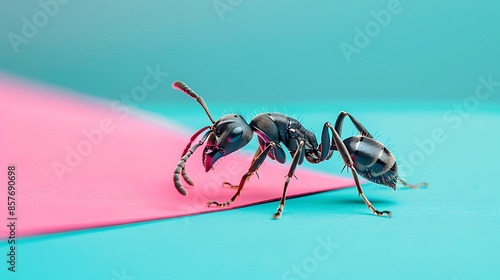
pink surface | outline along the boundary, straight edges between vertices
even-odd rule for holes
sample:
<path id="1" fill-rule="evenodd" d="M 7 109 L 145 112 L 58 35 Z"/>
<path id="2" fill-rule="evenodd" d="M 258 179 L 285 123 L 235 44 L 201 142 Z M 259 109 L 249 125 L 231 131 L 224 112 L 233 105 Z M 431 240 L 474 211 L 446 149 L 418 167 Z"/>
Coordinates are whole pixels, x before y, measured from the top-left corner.
<path id="1" fill-rule="evenodd" d="M 0 75 L 0 160 L 1 206 L 0 215 L 2 222 L 7 220 L 7 165 L 16 165 L 16 197 L 17 236 L 24 236 L 90 228 L 173 217 L 222 210 L 206 207 L 207 200 L 227 201 L 236 191 L 219 187 L 224 180 L 237 183 L 250 164 L 251 156 L 244 153 L 235 153 L 215 166 L 215 170 L 205 173 L 201 161 L 201 148 L 191 158 L 186 167 L 195 184 L 194 189 L 185 184 L 189 196 L 182 196 L 175 189 L 172 179 L 174 168 L 191 134 L 167 128 L 178 126 L 164 119 L 164 125 L 152 123 L 131 114 L 126 115 L 121 111 L 113 111 L 112 107 L 91 102 L 70 92 L 31 85 Z M 254 176 L 248 183 L 241 195 L 229 208 L 240 207 L 277 199 L 281 196 L 284 180 L 289 164 L 281 165 L 266 161 L 259 172 L 260 179 Z M 292 180 L 288 193 L 290 197 L 351 186 L 352 180 L 308 171 L 298 167 L 296 174 L 300 180 Z M 0 233 L 1 238 L 8 236 L 7 228 L 3 226 Z"/>

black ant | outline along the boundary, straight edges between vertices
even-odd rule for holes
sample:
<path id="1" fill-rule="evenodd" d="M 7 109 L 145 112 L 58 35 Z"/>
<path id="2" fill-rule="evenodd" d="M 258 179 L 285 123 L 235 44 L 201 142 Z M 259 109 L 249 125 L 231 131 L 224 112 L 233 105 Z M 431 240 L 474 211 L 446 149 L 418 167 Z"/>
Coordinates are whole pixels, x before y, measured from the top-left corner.
<path id="1" fill-rule="evenodd" d="M 234 114 L 225 115 L 215 122 L 212 117 L 203 99 L 183 82 L 177 81 L 172 84 L 172 88 L 180 90 L 196 100 L 202 107 L 213 125 L 203 127 L 191 137 L 174 172 L 173 180 L 178 192 L 183 195 L 187 194 L 180 180 L 180 173 L 189 185 L 193 185 L 185 170 L 185 163 L 198 147 L 206 143 L 202 157 L 202 162 L 207 173 L 217 160 L 240 149 L 250 142 L 254 132 L 258 137 L 259 147 L 255 153 L 250 167 L 237 186 L 228 185 L 238 189 L 231 199 L 224 203 L 209 201 L 208 206 L 226 207 L 232 203 L 240 194 L 246 182 L 259 168 L 267 156 L 282 164 L 286 162 L 286 155 L 281 143 L 287 148 L 293 159 L 284 186 L 283 192 L 279 206 L 273 217 L 280 218 L 284 208 L 287 188 L 290 180 L 294 175 L 296 167 L 302 163 L 304 158 L 309 162 L 315 164 L 330 159 L 336 149 L 339 153 L 344 163 L 351 171 L 359 194 L 372 212 L 379 216 L 386 214 L 389 218 L 392 212 L 386 211 L 378 211 L 364 195 L 358 179 L 358 174 L 369 181 L 390 187 L 395 190 L 398 181 L 407 187 L 416 188 L 427 183 L 412 185 L 399 178 L 395 156 L 382 144 L 374 139 L 364 126 L 350 114 L 341 111 L 333 127 L 328 121 L 324 124 L 321 137 L 322 142 L 318 144 L 315 135 L 304 127 L 295 119 L 279 113 L 265 113 L 257 115 L 248 124 L 240 115 Z M 342 124 L 347 115 L 361 135 L 354 136 L 341 140 Z M 191 146 L 194 141 L 207 129 L 208 130 L 197 143 Z"/>

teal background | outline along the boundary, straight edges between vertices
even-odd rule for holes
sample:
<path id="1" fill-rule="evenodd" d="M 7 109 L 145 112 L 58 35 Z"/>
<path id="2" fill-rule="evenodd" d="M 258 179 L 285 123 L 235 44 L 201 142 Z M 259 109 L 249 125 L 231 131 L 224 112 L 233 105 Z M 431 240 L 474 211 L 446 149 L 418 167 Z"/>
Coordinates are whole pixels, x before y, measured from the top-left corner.
<path id="1" fill-rule="evenodd" d="M 183 80 L 204 97 L 215 117 L 225 112 L 239 112 L 249 119 L 257 112 L 274 109 L 302 119 L 305 126 L 318 132 L 326 121 L 333 122 L 341 109 L 351 112 L 381 141 L 388 144 L 396 154 L 409 182 L 429 181 L 429 189 L 391 191 L 372 184 L 364 185 L 365 193 L 379 210 L 391 210 L 394 216 L 390 219 L 373 217 L 353 188 L 288 200 L 283 219 L 271 221 L 277 202 L 228 211 L 160 221 L 21 239 L 18 248 L 18 273 L 8 273 L 5 261 L 0 267 L 1 279 L 257 279 L 301 279 L 285 275 L 287 271 L 313 257 L 320 239 L 330 238 L 337 246 L 330 255 L 302 279 L 498 279 L 500 274 L 496 268 L 499 248 L 500 194 L 497 181 L 499 147 L 496 143 L 500 121 L 500 88 L 496 88 L 487 99 L 472 103 L 479 76 L 500 80 L 499 1 L 400 1 L 401 10 L 349 63 L 338 46 L 343 42 L 354 44 L 355 27 L 363 28 L 374 19 L 370 12 L 386 9 L 389 1 L 143 1 L 68 1 L 16 54 L 7 37 L 10 32 L 21 34 L 23 16 L 31 19 L 41 8 L 37 1 L 1 1 L 0 10 L 0 71 L 101 98 L 107 107 L 129 95 L 148 73 L 146 67 L 158 67 L 169 75 L 141 101 L 126 104 L 153 114 L 173 118 L 191 131 L 209 123 L 203 112 L 191 99 L 169 87 L 174 80 Z M 342 165 L 337 155 L 329 162 L 304 167 L 339 175 Z M 445 138 L 425 154 L 420 144 L 431 138 L 435 128 L 443 131 Z M 234 3 L 220 18 L 213 3 Z M 351 125 L 345 127 L 344 135 L 355 133 Z M 1 243 L 0 253 L 5 259 L 6 243 Z M 417 154 L 424 155 L 419 162 L 411 159 Z"/>
<path id="2" fill-rule="evenodd" d="M 127 1 L 69 0 L 27 43 L 19 45 L 19 53 L 15 53 L 7 37 L 10 32 L 20 35 L 24 17 L 31 19 L 36 12 L 42 10 L 37 1 L 12 1 L 0 0 L 0 66 L 3 70 L 38 80 L 71 88 L 89 94 L 115 99 L 131 90 L 143 77 L 147 66 L 159 65 L 163 71 L 170 72 L 171 80 L 182 79 L 215 102 L 225 103 L 236 98 L 242 102 L 277 103 L 295 103 L 315 101 L 342 102 L 349 100 L 455 101 L 475 85 L 477 76 L 491 74 L 498 75 L 500 40 L 498 36 L 500 3 L 494 0 L 472 1 L 400 1 L 401 13 L 392 16 L 391 21 L 348 63 L 340 48 L 342 41 L 354 45 L 355 27 L 363 28 L 374 19 L 370 11 L 386 10 L 389 0 L 342 1 L 259 1 L 231 0 L 236 5 L 219 17 L 213 3 L 228 3 L 229 0 L 211 1 L 183 0 Z M 170 95 L 165 92 L 166 84 L 153 91 L 145 102 L 160 103 L 183 103 L 192 102 L 180 95 Z M 496 94 L 488 102 L 499 102 L 500 98 Z"/>

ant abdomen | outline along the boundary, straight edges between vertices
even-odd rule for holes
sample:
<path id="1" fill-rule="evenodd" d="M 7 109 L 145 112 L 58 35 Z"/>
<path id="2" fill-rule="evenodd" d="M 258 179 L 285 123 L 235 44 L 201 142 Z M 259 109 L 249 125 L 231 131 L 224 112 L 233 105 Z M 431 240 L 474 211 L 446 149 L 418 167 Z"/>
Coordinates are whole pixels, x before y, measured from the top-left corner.
<path id="1" fill-rule="evenodd" d="M 381 143 L 372 138 L 361 136 L 355 136 L 347 138 L 343 141 L 352 159 L 354 167 L 360 176 L 374 183 L 385 185 L 394 189 L 396 188 L 396 184 L 398 177 L 396 160 L 392 153 Z"/>

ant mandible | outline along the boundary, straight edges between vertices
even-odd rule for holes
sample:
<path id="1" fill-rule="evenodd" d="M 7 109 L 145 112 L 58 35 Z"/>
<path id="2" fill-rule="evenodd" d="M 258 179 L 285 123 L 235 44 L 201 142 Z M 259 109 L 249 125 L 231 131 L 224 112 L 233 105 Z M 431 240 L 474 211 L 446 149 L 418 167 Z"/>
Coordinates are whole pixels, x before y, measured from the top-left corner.
<path id="1" fill-rule="evenodd" d="M 323 126 L 321 137 L 321 144 L 317 143 L 316 136 L 304 127 L 295 119 L 279 113 L 264 113 L 256 115 L 248 124 L 240 115 L 234 114 L 225 115 L 215 122 L 212 117 L 202 97 L 197 94 L 183 82 L 175 81 L 172 87 L 183 92 L 196 100 L 204 110 L 213 125 L 203 127 L 191 137 L 174 172 L 173 180 L 176 188 L 181 195 L 188 195 L 180 180 L 180 173 L 189 185 L 194 185 L 185 170 L 185 163 L 198 147 L 206 143 L 202 156 L 202 162 L 207 173 L 217 160 L 242 148 L 251 141 L 254 132 L 258 137 L 259 147 L 254 155 L 250 168 L 242 177 L 238 186 L 231 186 L 238 189 L 231 199 L 224 203 L 209 201 L 208 206 L 226 207 L 232 203 L 240 194 L 246 182 L 259 168 L 267 156 L 282 164 L 286 162 L 286 155 L 281 143 L 285 146 L 292 156 L 292 162 L 284 186 L 283 192 L 279 206 L 273 217 L 280 218 L 284 208 L 287 188 L 297 166 L 303 162 L 304 158 L 309 162 L 315 164 L 330 159 L 336 149 L 339 153 L 344 163 L 351 171 L 358 193 L 362 198 L 369 209 L 378 216 L 391 215 L 390 211 L 378 211 L 365 196 L 359 183 L 358 174 L 369 181 L 390 187 L 395 190 L 398 181 L 405 186 L 411 188 L 416 188 L 427 183 L 422 183 L 414 185 L 409 184 L 399 177 L 395 158 L 389 150 L 381 143 L 374 139 L 364 126 L 350 114 L 346 112 L 341 111 L 333 127 L 328 121 Z M 354 136 L 341 140 L 342 124 L 347 115 L 361 135 Z M 199 136 L 208 129 L 198 142 L 192 145 Z"/>

